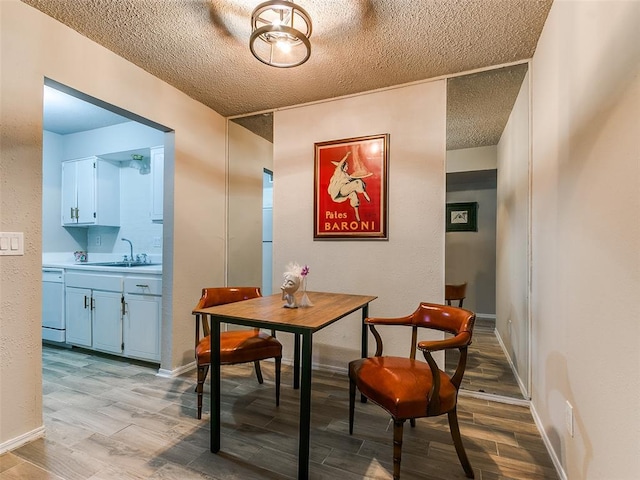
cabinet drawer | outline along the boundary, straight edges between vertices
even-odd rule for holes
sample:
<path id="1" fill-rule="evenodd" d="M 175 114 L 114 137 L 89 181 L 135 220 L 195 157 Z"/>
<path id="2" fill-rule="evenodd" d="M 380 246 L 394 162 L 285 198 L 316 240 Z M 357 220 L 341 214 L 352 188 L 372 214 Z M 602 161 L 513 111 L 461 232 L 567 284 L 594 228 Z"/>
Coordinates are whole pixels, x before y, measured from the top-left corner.
<path id="1" fill-rule="evenodd" d="M 125 293 L 152 295 L 162 295 L 162 278 L 140 277 L 126 277 L 124 283 Z"/>
<path id="2" fill-rule="evenodd" d="M 102 290 L 118 292 L 122 292 L 123 284 L 123 277 L 119 276 L 94 274 L 83 274 L 67 272 L 65 276 L 65 282 L 66 286 L 92 289 L 97 290 Z"/>

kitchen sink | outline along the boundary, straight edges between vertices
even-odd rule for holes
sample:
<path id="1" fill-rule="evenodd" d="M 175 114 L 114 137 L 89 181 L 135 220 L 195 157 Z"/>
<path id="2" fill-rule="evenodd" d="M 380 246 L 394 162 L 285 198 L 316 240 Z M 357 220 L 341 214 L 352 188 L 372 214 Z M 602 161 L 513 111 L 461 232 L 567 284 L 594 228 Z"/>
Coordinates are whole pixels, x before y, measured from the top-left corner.
<path id="1" fill-rule="evenodd" d="M 137 267 L 154 266 L 163 265 L 159 263 L 153 263 L 131 262 L 118 261 L 116 262 L 96 262 L 90 263 L 92 262 L 82 263 L 81 265 L 91 266 L 114 267 L 120 267 L 120 268 L 124 267 L 128 268 Z"/>

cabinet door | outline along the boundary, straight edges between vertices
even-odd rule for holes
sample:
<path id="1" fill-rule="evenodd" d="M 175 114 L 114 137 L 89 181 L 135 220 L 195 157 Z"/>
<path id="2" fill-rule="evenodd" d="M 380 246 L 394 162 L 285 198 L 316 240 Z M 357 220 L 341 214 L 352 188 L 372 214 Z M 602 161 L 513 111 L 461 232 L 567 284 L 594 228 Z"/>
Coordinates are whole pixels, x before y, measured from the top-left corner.
<path id="1" fill-rule="evenodd" d="M 125 355 L 141 359 L 155 361 L 160 361 L 160 342 L 161 300 L 161 296 L 125 294 L 125 300 L 126 308 L 124 333 Z"/>
<path id="2" fill-rule="evenodd" d="M 93 315 L 93 348 L 112 353 L 122 353 L 122 293 L 99 291 L 93 290 L 93 297 L 94 304 Z"/>
<path id="3" fill-rule="evenodd" d="M 66 302 L 65 306 L 66 318 L 66 338 L 67 342 L 75 345 L 88 347 L 92 346 L 91 298 L 91 290 L 82 288 L 70 287 L 66 287 Z"/>
<path id="4" fill-rule="evenodd" d="M 104 226 L 120 226 L 120 166 L 112 162 L 99 159 L 96 160 L 94 202 L 96 214 L 94 218 L 94 224 Z"/>
<path id="5" fill-rule="evenodd" d="M 77 203 L 77 224 L 95 224 L 95 160 L 92 158 L 76 161 L 76 181 Z"/>
<path id="6" fill-rule="evenodd" d="M 76 161 L 72 162 L 62 162 L 62 188 L 61 192 L 62 200 L 62 225 L 76 224 L 77 220 L 75 214 L 75 209 L 77 205 L 76 198 Z"/>
<path id="7" fill-rule="evenodd" d="M 164 152 L 164 147 L 159 148 L 152 148 L 150 154 L 151 158 L 150 162 L 151 170 L 151 221 L 161 222 L 163 219 L 163 186 Z"/>

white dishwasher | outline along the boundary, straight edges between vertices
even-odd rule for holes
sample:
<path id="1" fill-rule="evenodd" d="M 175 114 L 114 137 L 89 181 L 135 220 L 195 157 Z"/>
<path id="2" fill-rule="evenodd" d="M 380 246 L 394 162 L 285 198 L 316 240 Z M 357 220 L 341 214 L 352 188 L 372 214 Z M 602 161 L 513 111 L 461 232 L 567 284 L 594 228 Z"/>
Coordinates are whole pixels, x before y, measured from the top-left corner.
<path id="1" fill-rule="evenodd" d="M 64 343 L 66 339 L 64 289 L 64 269 L 43 268 L 42 273 L 42 339 L 50 341 Z"/>

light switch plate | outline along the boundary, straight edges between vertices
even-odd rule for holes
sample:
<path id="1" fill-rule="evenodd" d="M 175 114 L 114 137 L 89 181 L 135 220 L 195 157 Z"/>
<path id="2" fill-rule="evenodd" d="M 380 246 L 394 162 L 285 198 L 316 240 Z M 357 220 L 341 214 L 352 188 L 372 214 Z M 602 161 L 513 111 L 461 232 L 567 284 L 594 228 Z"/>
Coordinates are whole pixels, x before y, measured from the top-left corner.
<path id="1" fill-rule="evenodd" d="M 0 255 L 7 256 L 13 255 L 14 256 L 20 255 L 24 255 L 24 236 L 23 232 L 0 232 Z"/>

